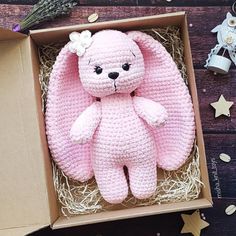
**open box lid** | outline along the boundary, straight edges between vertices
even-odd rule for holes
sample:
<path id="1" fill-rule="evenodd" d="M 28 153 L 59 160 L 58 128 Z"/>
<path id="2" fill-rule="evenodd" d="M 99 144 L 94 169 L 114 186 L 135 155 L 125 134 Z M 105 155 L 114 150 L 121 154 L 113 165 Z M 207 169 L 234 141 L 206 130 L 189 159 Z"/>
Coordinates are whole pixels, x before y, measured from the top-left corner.
<path id="1" fill-rule="evenodd" d="M 50 224 L 54 217 L 51 213 L 50 205 L 49 188 L 45 168 L 50 168 L 45 158 L 45 152 L 48 152 L 42 146 L 42 132 L 39 126 L 38 104 L 36 97 L 36 86 L 34 74 L 36 73 L 34 66 L 35 54 L 34 56 L 29 36 L 0 28 L 0 105 L 1 109 L 0 122 L 0 158 L 1 162 L 0 167 L 0 185 L 1 189 L 0 198 L 1 205 L 0 218 L 0 235 L 23 235 Z"/>

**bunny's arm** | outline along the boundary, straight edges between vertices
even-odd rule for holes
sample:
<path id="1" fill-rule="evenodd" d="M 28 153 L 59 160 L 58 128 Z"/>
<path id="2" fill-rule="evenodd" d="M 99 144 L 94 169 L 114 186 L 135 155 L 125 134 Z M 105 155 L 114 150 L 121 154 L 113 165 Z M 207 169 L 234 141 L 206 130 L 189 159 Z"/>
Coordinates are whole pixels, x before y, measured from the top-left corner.
<path id="1" fill-rule="evenodd" d="M 153 127 L 157 127 L 163 124 L 164 124 L 168 117 L 166 109 L 159 103 L 152 101 L 152 100 L 141 97 L 134 96 L 133 99 L 134 108 L 139 117 L 140 117 L 144 120 L 151 126 Z"/>
<path id="2" fill-rule="evenodd" d="M 73 124 L 72 127 L 70 131 L 70 136 L 71 140 L 80 144 L 83 144 L 89 142 L 93 137 L 95 131 L 99 124 L 101 120 L 102 113 L 101 104 L 100 102 L 94 102 L 94 103 L 85 109 L 76 120 Z"/>

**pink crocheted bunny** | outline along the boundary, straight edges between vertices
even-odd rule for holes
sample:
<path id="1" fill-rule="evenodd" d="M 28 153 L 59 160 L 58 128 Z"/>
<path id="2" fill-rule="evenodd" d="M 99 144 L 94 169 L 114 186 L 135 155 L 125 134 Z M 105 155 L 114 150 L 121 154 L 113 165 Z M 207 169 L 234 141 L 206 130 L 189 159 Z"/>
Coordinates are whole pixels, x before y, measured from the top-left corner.
<path id="1" fill-rule="evenodd" d="M 57 164 L 69 177 L 81 181 L 86 181 L 94 175 L 101 193 L 105 200 L 111 203 L 120 203 L 128 196 L 128 183 L 123 169 L 124 165 L 128 168 L 129 184 L 132 194 L 137 198 L 141 199 L 150 197 L 155 191 L 157 183 L 157 170 L 156 165 L 166 170 L 174 170 L 180 167 L 186 160 L 191 150 L 195 132 L 194 117 L 190 95 L 173 60 L 160 43 L 144 33 L 136 31 L 125 33 L 113 30 L 105 30 L 95 33 L 88 45 L 82 44 L 78 46 L 78 51 L 72 48 L 76 45 L 76 36 L 74 42 L 69 43 L 63 48 L 58 56 L 51 75 L 48 94 L 46 119 L 48 142 L 53 157 Z M 131 96 L 132 91 L 135 95 Z"/>

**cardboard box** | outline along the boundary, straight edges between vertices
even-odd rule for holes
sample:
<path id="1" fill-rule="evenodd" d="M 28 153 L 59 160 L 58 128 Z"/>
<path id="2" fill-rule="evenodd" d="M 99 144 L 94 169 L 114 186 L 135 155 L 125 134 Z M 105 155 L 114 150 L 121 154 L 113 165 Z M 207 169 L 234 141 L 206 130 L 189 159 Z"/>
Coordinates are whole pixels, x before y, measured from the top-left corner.
<path id="1" fill-rule="evenodd" d="M 1 206 L 0 217 L 0 235 L 22 235 L 46 226 L 50 224 L 53 229 L 100 222 L 172 212 L 193 209 L 210 207 L 212 205 L 204 147 L 197 94 L 188 33 L 188 27 L 185 12 L 179 12 L 170 14 L 98 23 L 31 31 L 29 36 L 3 29 L 0 29 L 0 103 L 1 110 L 0 123 L 0 154 L 1 158 L 0 169 L 1 192 L 0 197 Z M 190 89 L 194 106 L 197 132 L 197 139 L 200 155 L 201 178 L 205 186 L 198 199 L 192 201 L 133 208 L 72 217 L 68 219 L 60 216 L 53 184 L 51 163 L 49 155 L 45 133 L 44 119 L 41 109 L 41 94 L 38 77 L 39 71 L 39 64 L 37 54 L 37 45 L 66 40 L 71 31 L 80 31 L 86 29 L 93 31 L 110 28 L 122 30 L 126 30 L 176 25 L 181 28 L 181 33 L 184 44 L 184 53 Z"/>

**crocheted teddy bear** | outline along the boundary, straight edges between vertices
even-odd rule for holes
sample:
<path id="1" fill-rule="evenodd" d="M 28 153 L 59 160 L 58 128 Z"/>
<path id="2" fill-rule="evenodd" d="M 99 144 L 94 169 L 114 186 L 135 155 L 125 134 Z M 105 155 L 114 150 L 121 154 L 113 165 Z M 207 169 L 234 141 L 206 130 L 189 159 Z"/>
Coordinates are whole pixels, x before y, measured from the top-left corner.
<path id="1" fill-rule="evenodd" d="M 124 165 L 128 168 L 129 184 L 132 194 L 139 199 L 149 198 L 155 191 L 157 183 L 157 165 L 166 170 L 174 170 L 180 167 L 186 160 L 191 150 L 195 134 L 194 117 L 191 100 L 188 90 L 176 66 L 171 57 L 160 43 L 144 33 L 137 31 L 125 33 L 114 30 L 105 30 L 95 33 L 92 37 L 88 30 L 80 34 L 75 32 L 70 35 L 71 42 L 64 46 L 56 60 L 50 79 L 47 102 L 46 123 L 48 141 L 51 153 L 58 166 L 71 178 L 81 181 L 86 181 L 95 176 L 100 191 L 105 200 L 111 203 L 120 203 L 128 196 L 128 183 L 123 169 Z"/>

